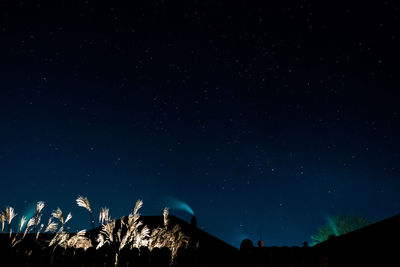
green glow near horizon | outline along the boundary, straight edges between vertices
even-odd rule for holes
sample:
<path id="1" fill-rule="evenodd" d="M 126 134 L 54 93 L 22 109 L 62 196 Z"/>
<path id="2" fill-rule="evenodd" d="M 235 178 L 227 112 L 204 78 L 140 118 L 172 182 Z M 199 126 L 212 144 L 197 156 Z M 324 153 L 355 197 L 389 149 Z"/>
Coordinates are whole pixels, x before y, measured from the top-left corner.
<path id="1" fill-rule="evenodd" d="M 334 221 L 331 217 L 328 217 L 328 221 L 329 225 L 330 226 L 332 230 L 335 235 L 335 236 L 339 236 L 339 232 L 335 222 Z"/>

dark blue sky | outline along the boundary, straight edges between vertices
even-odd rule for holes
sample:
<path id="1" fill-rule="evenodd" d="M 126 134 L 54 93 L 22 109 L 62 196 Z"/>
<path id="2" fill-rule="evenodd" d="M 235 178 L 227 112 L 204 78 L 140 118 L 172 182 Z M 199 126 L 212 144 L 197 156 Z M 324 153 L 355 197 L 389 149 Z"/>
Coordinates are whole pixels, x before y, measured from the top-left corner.
<path id="1" fill-rule="evenodd" d="M 113 217 L 128 215 L 137 199 L 144 199 L 143 215 L 161 214 L 164 206 L 171 206 L 171 197 L 186 202 L 195 212 L 201 228 L 237 247 L 245 236 L 257 241 L 261 233 L 266 245 L 302 245 L 328 217 L 340 214 L 361 215 L 375 222 L 400 212 L 399 72 L 398 63 L 400 58 L 399 5 L 396 1 L 361 1 L 357 4 L 340 1 L 332 5 L 311 1 L 248 4 L 244 1 L 186 1 L 178 4 L 167 1 L 137 1 L 131 6 L 101 6 L 92 1 L 77 1 L 72 7 L 68 2 L 49 5 L 41 1 L 24 2 L 3 1 L 0 5 L 0 145 L 1 208 L 11 204 L 19 215 L 25 214 L 39 200 L 45 201 L 47 214 L 59 207 L 66 212 L 71 211 L 73 229 L 89 228 L 87 214 L 74 203 L 78 195 L 87 196 L 96 212 L 103 206 L 109 207 Z M 190 214 L 171 208 L 171 213 L 189 221 Z"/>

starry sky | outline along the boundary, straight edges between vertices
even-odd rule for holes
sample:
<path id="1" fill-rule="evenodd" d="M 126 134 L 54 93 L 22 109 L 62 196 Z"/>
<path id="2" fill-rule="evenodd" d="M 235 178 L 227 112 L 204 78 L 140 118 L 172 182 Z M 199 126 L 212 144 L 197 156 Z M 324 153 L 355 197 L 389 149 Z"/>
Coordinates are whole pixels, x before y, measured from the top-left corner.
<path id="1" fill-rule="evenodd" d="M 79 194 L 88 197 L 94 212 L 107 205 L 113 217 L 128 215 L 138 198 L 144 201 L 142 215 L 161 215 L 164 207 L 169 205 L 171 213 L 189 222 L 191 215 L 177 204 L 186 203 L 194 212 L 202 229 L 237 247 L 246 236 L 256 242 L 261 236 L 266 246 L 301 245 L 331 216 L 340 214 L 361 215 L 373 222 L 395 215 L 400 212 L 400 119 L 399 90 L 400 30 L 398 1 L 281 1 L 182 1 L 131 1 L 131 6 L 104 5 L 89 0 L 81 1 L 0 1 L 0 146 L 1 208 L 11 204 L 19 215 L 28 214 L 38 200 L 46 201 L 45 215 L 59 207 L 65 212 L 72 212 L 71 228 L 77 230 L 90 227 L 87 212 L 74 203 Z"/>

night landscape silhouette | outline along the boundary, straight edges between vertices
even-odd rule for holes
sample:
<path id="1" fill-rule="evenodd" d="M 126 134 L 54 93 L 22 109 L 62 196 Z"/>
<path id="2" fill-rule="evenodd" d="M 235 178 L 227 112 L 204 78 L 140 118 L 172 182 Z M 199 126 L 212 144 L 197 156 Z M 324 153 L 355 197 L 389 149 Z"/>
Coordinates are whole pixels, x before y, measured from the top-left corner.
<path id="1" fill-rule="evenodd" d="M 85 0 L 69 1 L 0 1 L 0 169 L 1 185 L 0 208 L 0 240 L 1 266 L 364 266 L 400 266 L 397 254 L 400 224 L 400 79 L 400 5 L 399 1 L 249 1 L 147 0 L 122 3 Z"/>

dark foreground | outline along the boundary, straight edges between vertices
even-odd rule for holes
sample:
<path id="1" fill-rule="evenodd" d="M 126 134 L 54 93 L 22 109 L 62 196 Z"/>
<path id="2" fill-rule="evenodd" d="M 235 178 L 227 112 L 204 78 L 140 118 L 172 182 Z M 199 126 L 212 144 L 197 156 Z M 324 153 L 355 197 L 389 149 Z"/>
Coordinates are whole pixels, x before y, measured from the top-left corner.
<path id="1" fill-rule="evenodd" d="M 82 248 L 64 248 L 60 246 L 49 246 L 50 241 L 54 234 L 41 234 L 36 240 L 36 234 L 28 234 L 23 241 L 12 247 L 9 234 L 0 234 L 0 242 L 1 266 L 200 266 L 235 266 L 286 267 L 308 266 L 312 267 L 323 266 L 400 266 L 400 259 L 399 255 L 400 249 L 399 241 L 400 235 L 400 214 L 396 216 L 342 236 L 336 237 L 312 247 L 305 246 L 301 247 L 254 247 L 249 239 L 242 242 L 240 250 L 234 248 L 210 235 L 175 218 L 196 243 L 192 246 L 181 246 L 175 252 L 167 247 L 149 249 L 148 247 L 132 248 L 127 246 L 120 250 L 117 243 L 107 244 L 97 249 L 93 246 L 86 249 Z M 96 233 L 89 232 L 86 236 L 93 237 Z"/>

